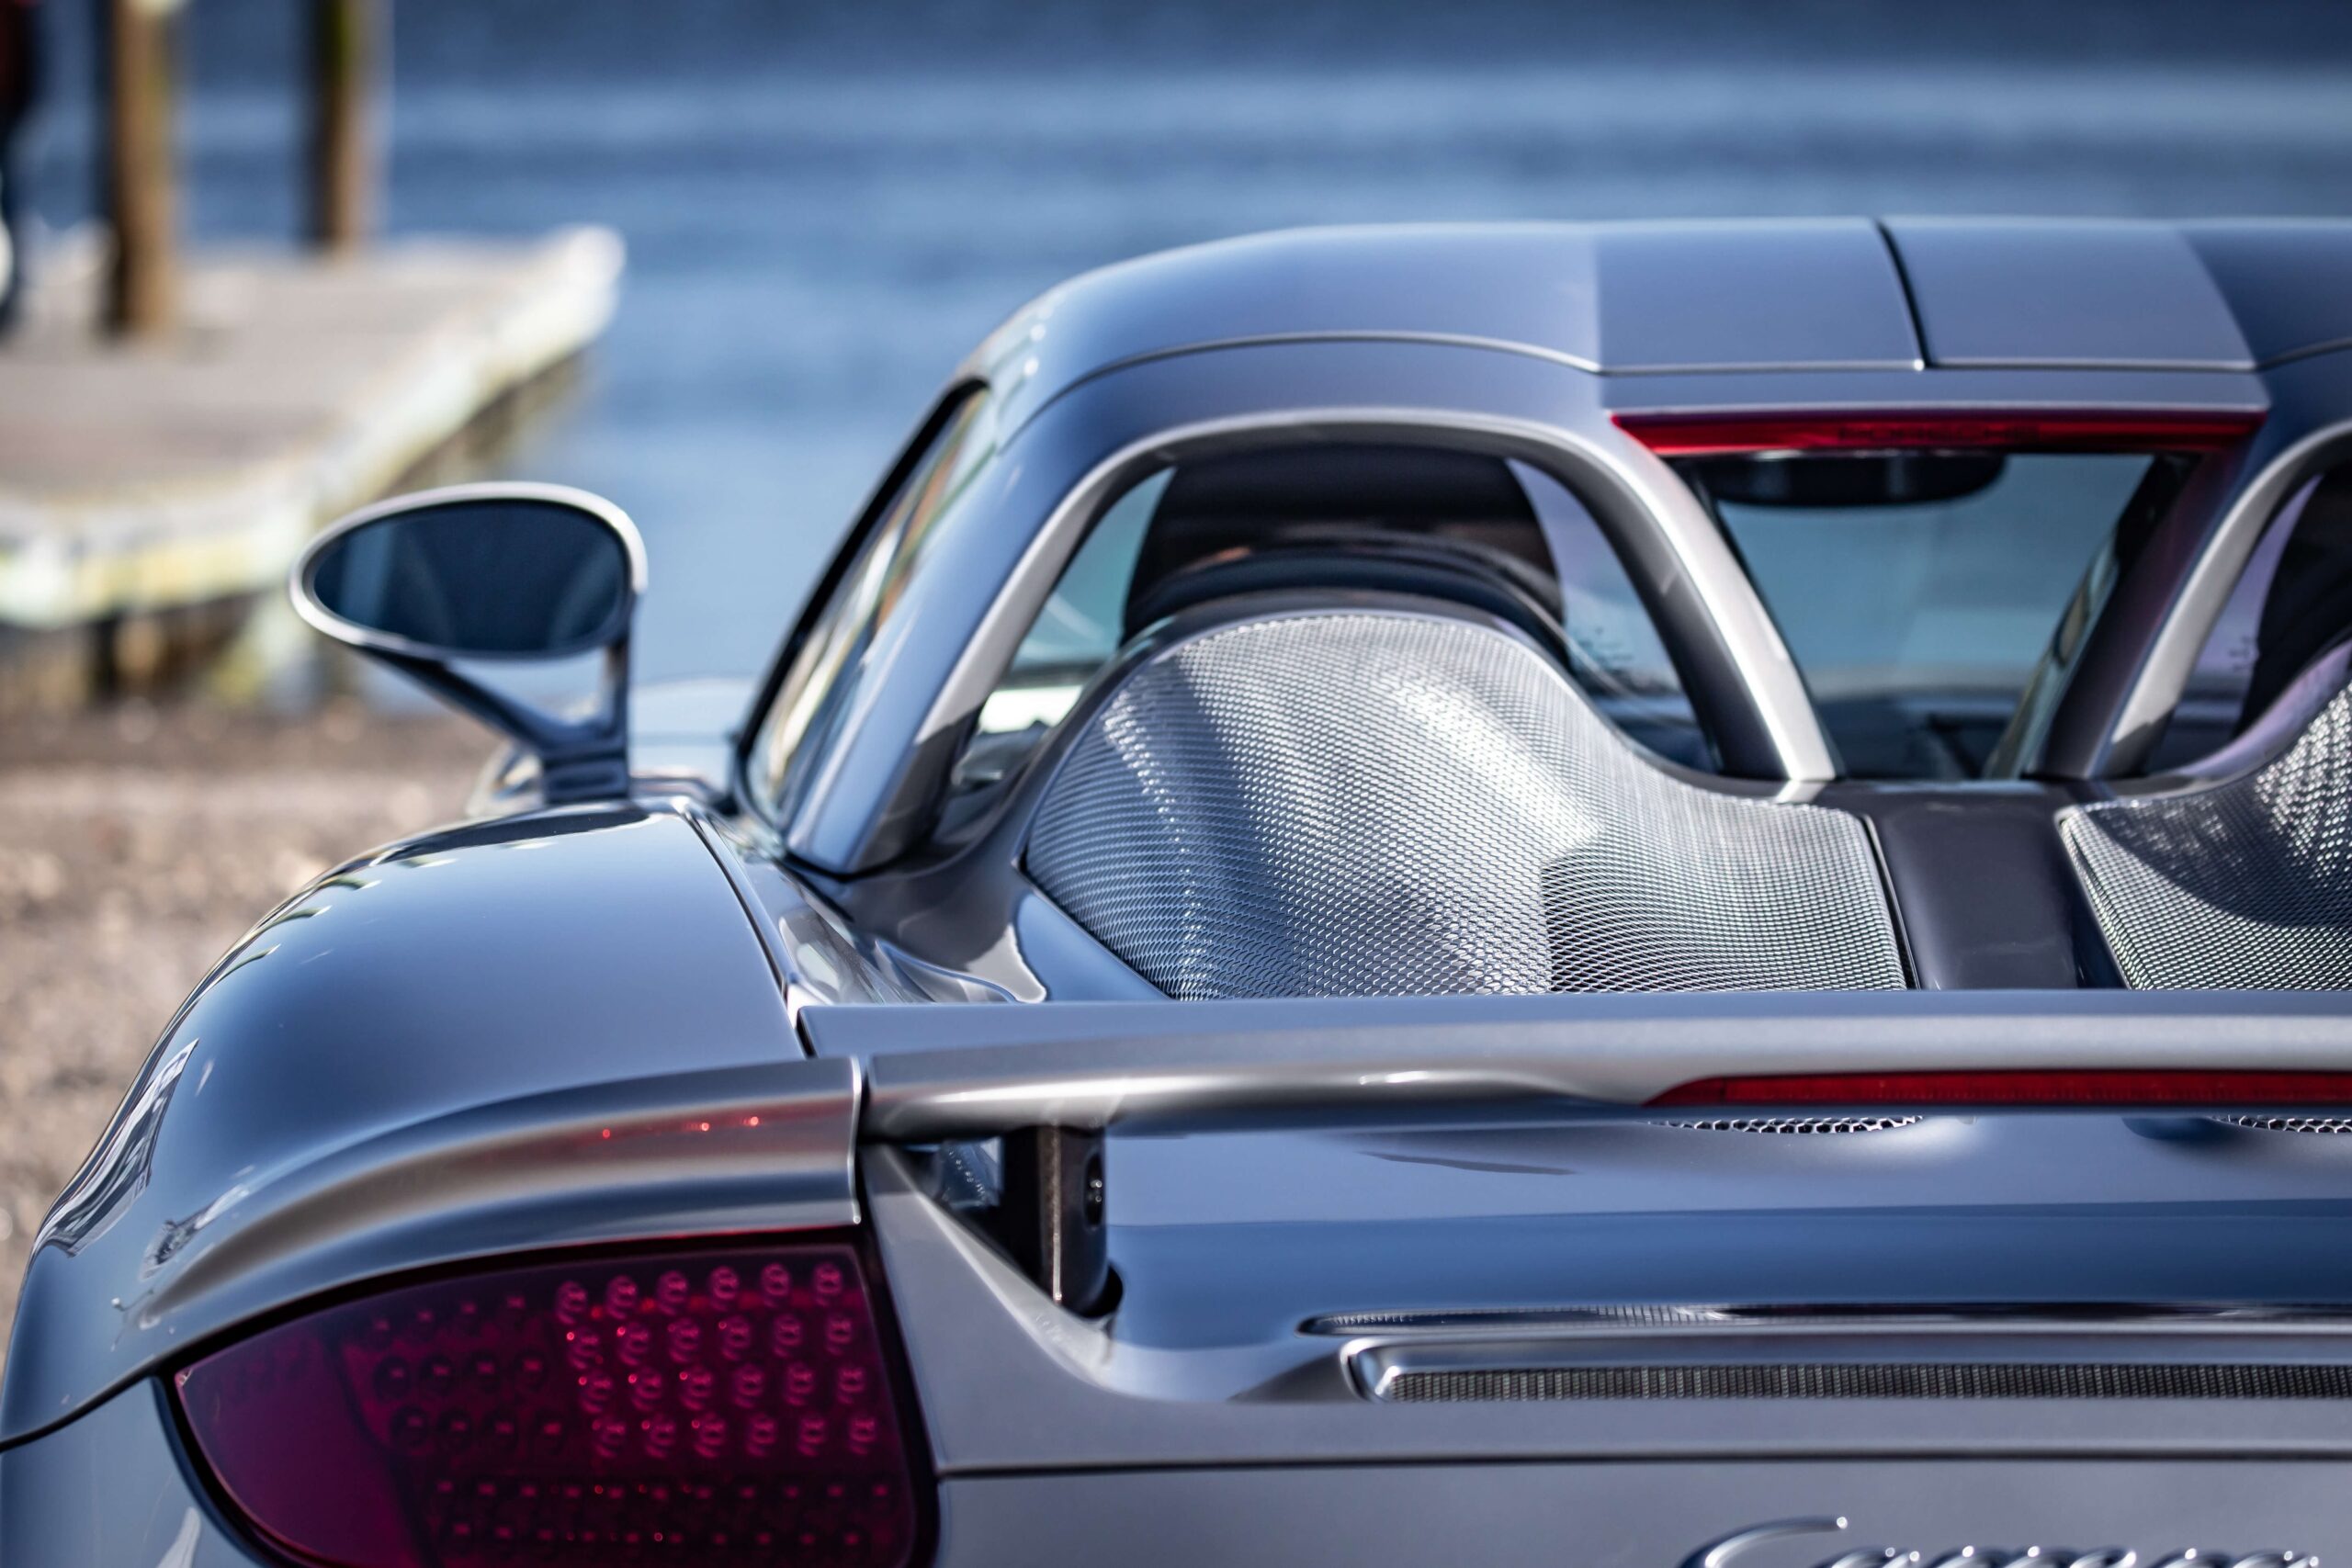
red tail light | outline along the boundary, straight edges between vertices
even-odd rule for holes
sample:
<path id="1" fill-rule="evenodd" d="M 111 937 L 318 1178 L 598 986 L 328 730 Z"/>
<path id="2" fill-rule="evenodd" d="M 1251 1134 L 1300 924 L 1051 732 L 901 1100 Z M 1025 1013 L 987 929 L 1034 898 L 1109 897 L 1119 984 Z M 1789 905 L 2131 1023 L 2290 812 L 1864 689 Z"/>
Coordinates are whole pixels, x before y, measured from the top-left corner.
<path id="1" fill-rule="evenodd" d="M 2262 1070 L 2097 1069 L 1850 1073 L 1715 1077 L 1687 1082 L 1648 1101 L 1654 1105 L 1772 1105 L 1852 1106 L 1930 1105 L 2138 1107 L 2143 1106 L 2217 1108 L 2322 1104 L 2352 1106 L 2352 1073 Z"/>
<path id="2" fill-rule="evenodd" d="M 1918 448 L 2205 450 L 2226 446 L 2247 436 L 2263 423 L 2259 412 L 2050 410 L 2009 412 L 1840 412 L 1700 413 L 1625 412 L 1612 415 L 1614 423 L 1646 446 L 1663 456 L 1695 456 L 1773 451 L 1844 451 Z"/>
<path id="3" fill-rule="evenodd" d="M 261 1534 L 299 1558 L 356 1568 L 463 1568 L 531 1562 L 803 1564 L 903 1568 L 915 1553 L 919 1513 L 908 1443 L 874 1304 L 855 1250 L 827 1243 L 610 1258 L 473 1275 L 402 1288 L 299 1318 L 207 1357 L 177 1374 L 177 1393 L 195 1443 L 225 1495 Z"/>

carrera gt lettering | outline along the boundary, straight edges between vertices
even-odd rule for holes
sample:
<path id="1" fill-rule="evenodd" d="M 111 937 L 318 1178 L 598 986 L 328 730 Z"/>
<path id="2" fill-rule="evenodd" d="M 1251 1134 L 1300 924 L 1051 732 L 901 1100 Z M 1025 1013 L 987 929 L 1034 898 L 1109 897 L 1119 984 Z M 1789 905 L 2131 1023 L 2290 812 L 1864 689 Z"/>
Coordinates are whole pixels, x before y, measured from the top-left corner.
<path id="1" fill-rule="evenodd" d="M 2266 1550 L 2245 1554 L 2185 1547 L 2144 1555 L 2132 1548 L 2107 1547 L 2083 1552 L 2065 1547 L 2030 1546 L 2018 1549 L 1968 1545 L 1937 1551 L 1873 1546 L 1850 1550 L 1822 1559 L 1815 1568 L 2321 1568 L 2318 1556 L 2290 1550 Z M 1838 1533 L 1849 1528 L 1845 1517 L 1817 1516 L 1767 1522 L 1747 1527 L 1700 1548 L 1684 1560 L 1680 1568 L 1730 1568 L 1751 1549 L 1767 1542 L 1802 1535 Z"/>

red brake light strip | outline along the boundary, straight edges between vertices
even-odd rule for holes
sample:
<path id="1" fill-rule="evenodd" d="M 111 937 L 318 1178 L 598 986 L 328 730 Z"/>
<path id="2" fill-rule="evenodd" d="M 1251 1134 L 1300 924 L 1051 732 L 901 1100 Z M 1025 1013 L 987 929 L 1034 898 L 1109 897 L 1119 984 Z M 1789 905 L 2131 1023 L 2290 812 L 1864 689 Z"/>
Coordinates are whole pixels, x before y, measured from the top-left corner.
<path id="1" fill-rule="evenodd" d="M 2091 412 L 2057 410 L 2016 412 L 1984 411 L 1916 412 L 1827 411 L 1750 413 L 1616 412 L 1611 420 L 1645 446 L 1662 456 L 1702 456 L 1777 451 L 1851 451 L 1950 447 L 2010 450 L 2212 450 L 2239 442 L 2261 425 L 2263 415 L 2253 412 Z"/>

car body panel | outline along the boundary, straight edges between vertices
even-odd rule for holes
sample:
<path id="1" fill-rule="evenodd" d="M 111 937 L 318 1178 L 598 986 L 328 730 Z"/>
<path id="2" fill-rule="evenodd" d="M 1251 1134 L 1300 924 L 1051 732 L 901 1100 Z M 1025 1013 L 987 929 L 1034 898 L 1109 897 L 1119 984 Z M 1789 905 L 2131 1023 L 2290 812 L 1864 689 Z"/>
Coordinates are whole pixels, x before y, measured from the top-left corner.
<path id="1" fill-rule="evenodd" d="M 2282 1463 L 2249 1466 L 1877 1460 L 1811 1463 L 1419 1466 L 1240 1471 L 1196 1469 L 1072 1480 L 1011 1477 L 956 1481 L 944 1488 L 943 1565 L 1134 1557 L 1137 1520 L 1150 1520 L 1150 1561 L 1284 1567 L 1308 1562 L 1393 1568 L 1469 1561 L 1497 1568 L 1699 1568 L 1706 1550 L 1767 1524 L 1811 1517 L 1815 1528 L 1713 1560 L 1705 1568 L 1803 1568 L 1833 1561 L 1998 1562 L 2039 1543 L 2058 1562 L 2115 1545 L 2154 1566 L 2202 1545 L 2191 1562 L 2290 1562 L 2296 1551 L 2352 1534 L 2341 1463 Z"/>
<path id="2" fill-rule="evenodd" d="M 1902 913 L 1915 985 L 1930 989 L 2063 989 L 2108 974 L 2104 943 L 2077 891 L 2055 830 L 2055 813 L 2070 802 L 2069 792 L 2049 785 L 2017 784 L 1990 785 L 1838 788 L 1824 792 L 1822 803 L 1852 810 L 1870 821 L 1894 900 Z M 1974 867 L 1974 876 L 1954 879 L 1947 868 L 1962 863 Z"/>
<path id="3" fill-rule="evenodd" d="M 2345 1460 L 2312 1457 L 2138 1460 L 1860 1455 L 1826 1459 L 1684 1459 L 1651 1454 L 1600 1463 L 1460 1461 L 1418 1464 L 1208 1463 L 1154 1470 L 1076 1472 L 1008 1467 L 944 1478 L 935 1562 L 942 1568 L 1114 1558 L 1167 1563 L 1227 1562 L 1282 1568 L 1319 1562 L 1409 1568 L 1471 1556 L 1482 1563 L 1554 1568 L 1565 1561 L 1599 1568 L 1676 1568 L 1735 1536 L 1794 1518 L 1813 1528 L 1743 1546 L 1724 1568 L 1806 1568 L 1853 1549 L 1921 1552 L 1931 1562 L 1968 1547 L 2125 1548 L 2154 1564 L 2197 1542 L 2203 1560 L 2227 1565 L 2259 1551 L 2320 1551 L 2352 1536 Z M 218 1512 L 179 1445 L 158 1382 L 128 1388 L 72 1426 L 0 1454 L 0 1557 L 13 1563 L 128 1564 L 141 1568 L 255 1568 L 273 1560 Z"/>
<path id="4" fill-rule="evenodd" d="M 2252 370 L 2256 361 L 2225 300 L 2188 240 L 2173 227 L 2145 223 L 1967 220 L 1896 219 L 1885 226 L 1909 282 L 1928 362 L 1938 367 L 2098 367 Z"/>
<path id="5" fill-rule="evenodd" d="M 1611 377 L 1695 371 L 1816 367 L 1898 370 L 1917 368 L 1922 354 L 1898 276 L 1874 224 L 1858 219 L 1782 222 L 1761 230 L 1730 224 L 1600 225 L 1593 230 L 1600 323 L 1599 369 Z"/>
<path id="6" fill-rule="evenodd" d="M 2352 265 L 2352 227 L 2336 221 L 2240 220 L 2187 222 L 2181 229 L 2228 302 L 2250 351 L 2266 368 L 2292 358 L 2352 346 L 2352 299 L 2343 283 Z"/>
<path id="7" fill-rule="evenodd" d="M 0 1452 L 0 1559 L 14 1564 L 135 1565 L 139 1568 L 226 1568 L 268 1562 L 225 1522 L 183 1454 L 164 1389 L 160 1380 L 146 1380 L 119 1391 L 68 1426 Z"/>
<path id="8" fill-rule="evenodd" d="M 806 1060 L 759 938 L 704 837 L 677 811 L 618 806 L 537 813 L 424 835 L 326 875 L 261 924 L 202 984 L 166 1032 L 86 1170 L 70 1186 L 36 1246 L 17 1317 L 0 1437 L 13 1439 L 57 1421 L 194 1340 L 283 1302 L 392 1269 L 545 1242 L 766 1224 L 839 1223 L 854 1212 L 847 1164 L 853 1072 Z"/>
<path id="9" fill-rule="evenodd" d="M 1181 1468 L 1660 1459 L 1769 1460 L 1999 1453 L 2069 1457 L 2352 1457 L 2352 1436 L 2331 1399 L 1990 1399 L 1529 1398 L 1393 1403 L 1365 1398 L 1353 1365 L 1367 1349 L 1401 1342 L 1417 1353 L 1488 1351 L 1506 1368 L 1543 1354 L 1666 1366 L 1715 1360 L 2162 1359 L 2302 1361 L 2343 1353 L 2345 1325 L 2305 1333 L 2101 1331 L 2076 1319 L 2071 1333 L 1964 1321 L 1957 1329 L 1876 1328 L 1830 1313 L 1814 1331 L 1537 1331 L 1498 1345 L 1497 1334 L 1303 1333 L 1308 1315 L 1399 1307 L 1458 1309 L 1582 1303 L 1583 1235 L 1549 1215 L 1366 1220 L 1356 1235 L 1346 1221 L 1172 1225 L 1163 1206 L 1206 1208 L 1249 1201 L 1210 1175 L 1198 1200 L 1183 1187 L 1233 1145 L 1156 1147 L 1129 1160 L 1151 1220 L 1114 1244 L 1140 1261 L 1123 1303 L 1106 1325 L 1064 1313 L 973 1228 L 935 1201 L 925 1172 L 893 1152 L 868 1161 L 868 1210 L 893 1291 L 940 1475 Z M 1763 1230 L 1721 1264 L 1764 1264 L 1772 1288 L 1795 1282 L 1844 1233 L 1842 1208 L 1817 1210 L 1813 1239 L 1790 1251 L 1793 1229 Z M 1374 1159 L 1365 1147 L 1275 1147 L 1247 1168 L 1260 1183 L 1328 1175 L 1331 1163 Z M 1618 1263 L 1704 1262 L 1661 1225 L 1654 1253 L 1639 1238 L 1652 1216 L 1618 1215 Z M 1457 1145 L 1464 1163 L 1510 1163 L 1511 1144 L 1490 1133 Z M 1512 1187 L 1512 1173 L 1462 1170 L 1442 1177 L 1455 1190 Z M 1640 1136 L 1792 1144 L 1790 1137 L 1650 1129 Z M 2006 1219 L 1986 1211 L 1975 1259 L 1996 1258 Z M 1115 1140 L 1108 1153 L 1114 1184 L 1137 1145 Z M 1803 1163 L 1851 1156 L 1845 1151 L 1778 1155 Z M 1606 1186 L 1550 1175 L 1550 1187 Z M 1888 1235 L 1908 1216 L 1890 1204 Z M 2312 1235 L 2343 1224 L 2312 1216 Z M 1723 1215 L 1725 1238 L 1744 1216 Z M 1852 1279 L 1871 1256 L 1858 1247 Z"/>
<path id="10" fill-rule="evenodd" d="M 1892 369 L 1975 367 L 2239 370 L 2343 336 L 2315 297 L 2340 270 L 2343 232 L 2332 225 L 2209 225 L 1967 219 L 1818 220 L 1332 228 L 1265 234 L 1171 251 L 1087 274 L 1058 287 L 1012 317 L 967 363 L 968 371 L 1008 390 L 1015 425 L 1089 377 L 1137 359 L 1240 343 L 1317 338 L 1483 344 L 1616 377 L 1698 370 Z M 2213 256 L 2236 286 L 2225 294 L 2206 268 Z M 2254 323 L 2254 347 L 2235 317 L 2243 310 Z"/>

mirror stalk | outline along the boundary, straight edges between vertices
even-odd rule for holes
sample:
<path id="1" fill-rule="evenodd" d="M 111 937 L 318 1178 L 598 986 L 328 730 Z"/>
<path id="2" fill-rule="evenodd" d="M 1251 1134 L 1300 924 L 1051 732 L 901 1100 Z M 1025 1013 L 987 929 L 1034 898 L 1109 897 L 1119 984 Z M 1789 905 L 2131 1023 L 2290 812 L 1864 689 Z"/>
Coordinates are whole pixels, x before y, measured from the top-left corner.
<path id="1" fill-rule="evenodd" d="M 541 795 L 548 806 L 624 798 L 630 793 L 628 707 L 628 640 L 626 637 L 604 654 L 596 710 L 586 718 L 559 718 L 515 702 L 448 669 L 445 663 L 407 654 L 371 649 L 375 658 L 498 732 L 509 736 L 539 761 Z"/>

